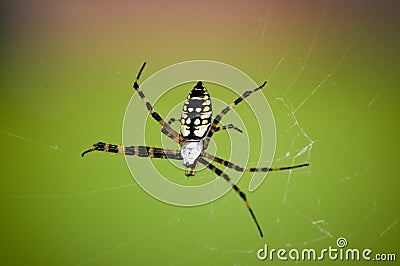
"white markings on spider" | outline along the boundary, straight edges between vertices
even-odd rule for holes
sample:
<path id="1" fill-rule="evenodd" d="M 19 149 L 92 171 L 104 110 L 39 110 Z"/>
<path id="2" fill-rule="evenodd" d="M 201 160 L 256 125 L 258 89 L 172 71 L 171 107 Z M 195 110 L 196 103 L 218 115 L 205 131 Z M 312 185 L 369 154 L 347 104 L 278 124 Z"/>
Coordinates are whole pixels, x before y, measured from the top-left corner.
<path id="1" fill-rule="evenodd" d="M 194 165 L 196 161 L 201 154 L 203 150 L 203 141 L 201 140 L 199 141 L 188 141 L 183 144 L 181 151 L 181 153 L 183 160 L 184 165 L 188 167 Z"/>

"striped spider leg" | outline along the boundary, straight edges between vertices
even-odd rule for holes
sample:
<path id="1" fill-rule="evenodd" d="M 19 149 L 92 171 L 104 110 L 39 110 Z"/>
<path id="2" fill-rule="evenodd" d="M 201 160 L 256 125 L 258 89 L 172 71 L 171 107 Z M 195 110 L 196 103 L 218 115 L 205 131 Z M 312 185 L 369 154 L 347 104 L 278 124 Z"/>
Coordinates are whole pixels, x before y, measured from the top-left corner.
<path id="1" fill-rule="evenodd" d="M 243 133 L 243 131 L 239 128 L 238 128 L 232 124 L 230 124 L 223 126 L 219 126 L 215 128 L 214 133 L 220 131 L 229 129 L 233 129 L 241 133 Z M 169 125 L 171 125 L 175 122 L 177 122 L 177 120 L 176 119 L 172 117 L 168 122 Z"/>
<path id="2" fill-rule="evenodd" d="M 230 162 L 217 157 L 205 152 L 203 152 L 202 156 L 198 158 L 198 161 L 206 166 L 213 172 L 219 176 L 225 179 L 229 184 L 235 191 L 241 197 L 245 203 L 256 225 L 261 237 L 263 237 L 263 234 L 261 228 L 249 203 L 246 197 L 245 193 L 243 193 L 227 174 L 212 164 L 203 159 L 206 158 L 225 166 L 240 172 L 262 172 L 277 171 L 293 169 L 307 166 L 310 164 L 305 164 L 293 166 L 276 168 L 263 167 L 253 168 L 245 168 L 234 164 Z"/>
<path id="3" fill-rule="evenodd" d="M 235 191 L 242 198 L 246 205 L 256 225 L 261 237 L 263 237 L 263 234 L 261 228 L 257 219 L 246 197 L 246 196 L 237 186 L 228 175 L 218 168 L 212 164 L 206 161 L 203 157 L 199 157 L 198 161 L 209 168 L 209 169 L 217 175 L 223 178 L 224 178 Z"/>
<path id="4" fill-rule="evenodd" d="M 161 158 L 165 159 L 166 158 L 170 159 L 183 160 L 179 150 L 173 150 L 153 147 L 145 146 L 122 146 L 111 144 L 107 144 L 103 142 L 97 142 L 99 143 L 93 144 L 93 148 L 85 151 L 81 154 L 82 157 L 86 154 L 93 151 L 100 151 L 105 152 L 122 154 L 126 155 L 143 157 L 156 158 Z"/>
<path id="5" fill-rule="evenodd" d="M 181 145 L 182 145 L 183 141 L 182 136 L 173 129 L 172 129 L 170 125 L 164 121 L 162 117 L 154 110 L 152 105 L 149 101 L 145 96 L 138 83 L 141 74 L 146 64 L 146 62 L 145 61 L 139 72 L 133 85 L 134 88 L 138 93 L 145 103 L 147 108 L 151 115 L 162 127 L 162 133 L 166 135 L 173 140 Z"/>
<path id="6" fill-rule="evenodd" d="M 258 167 L 254 168 L 244 167 L 239 166 L 233 163 L 220 158 L 205 152 L 204 151 L 203 156 L 203 157 L 211 160 L 227 167 L 231 169 L 233 169 L 239 172 L 267 172 L 276 171 L 289 170 L 302 167 L 309 166 L 309 163 L 302 164 L 298 165 L 283 167 L 270 168 L 268 167 Z"/>
<path id="7" fill-rule="evenodd" d="M 175 153 L 179 153 L 179 151 L 164 150 L 166 153 L 162 153 L 163 149 L 159 148 L 143 146 L 134 146 L 128 147 L 120 146 L 112 144 L 106 144 L 102 142 L 97 142 L 99 143 L 94 144 L 92 148 L 83 152 L 81 155 L 82 157 L 86 154 L 93 151 L 100 151 L 116 153 L 130 155 L 137 155 L 141 157 L 162 158 L 171 158 L 167 156 L 178 157 Z M 176 142 L 182 145 L 183 140 L 181 135 L 171 128 L 154 109 L 152 105 L 145 96 L 138 83 L 140 77 L 146 65 L 146 62 L 144 62 L 138 73 L 133 86 L 145 103 L 146 106 L 151 115 L 162 127 L 162 133 L 163 133 Z M 178 158 L 182 159 L 181 157 Z"/>
<path id="8" fill-rule="evenodd" d="M 244 92 L 240 97 L 230 104 L 219 113 L 214 119 L 212 123 L 211 128 L 206 137 L 204 143 L 205 141 L 205 147 L 208 147 L 209 142 L 214 133 L 220 130 L 220 126 L 219 128 L 218 125 L 223 116 L 227 113 L 246 98 L 250 96 L 253 93 L 261 89 L 265 86 L 267 82 L 265 80 L 264 83 L 258 87 L 252 90 Z"/>

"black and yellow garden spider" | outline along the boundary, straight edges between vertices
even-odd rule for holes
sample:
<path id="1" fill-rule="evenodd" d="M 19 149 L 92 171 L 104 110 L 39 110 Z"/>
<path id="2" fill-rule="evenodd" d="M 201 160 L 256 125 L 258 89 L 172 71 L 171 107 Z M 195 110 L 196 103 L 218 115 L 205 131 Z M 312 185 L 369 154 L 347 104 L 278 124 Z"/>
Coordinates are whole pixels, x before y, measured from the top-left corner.
<path id="1" fill-rule="evenodd" d="M 181 150 L 175 150 L 144 146 L 122 146 L 100 142 L 94 144 L 92 148 L 83 152 L 81 156 L 93 151 L 99 151 L 153 158 L 164 158 L 182 160 L 185 167 L 185 176 L 194 176 L 199 162 L 204 165 L 217 175 L 226 180 L 229 184 L 244 201 L 262 237 L 263 233 L 253 211 L 250 206 L 245 194 L 238 188 L 228 175 L 208 161 L 206 159 L 220 164 L 240 172 L 264 172 L 285 170 L 308 166 L 308 163 L 294 166 L 275 168 L 264 167 L 252 168 L 246 168 L 239 166 L 210 154 L 206 152 L 210 140 L 215 132 L 228 129 L 234 129 L 240 132 L 243 132 L 231 124 L 224 126 L 219 126 L 220 120 L 233 108 L 253 93 L 263 88 L 266 84 L 266 81 L 260 86 L 252 90 L 246 92 L 225 108 L 212 120 L 212 106 L 210 96 L 207 90 L 200 80 L 190 92 L 183 106 L 180 122 L 180 134 L 170 126 L 176 119 L 170 119 L 167 124 L 160 115 L 154 110 L 152 105 L 145 96 L 138 83 L 141 74 L 146 64 L 146 61 L 142 66 L 133 85 L 134 88 L 145 103 L 147 108 L 151 115 L 162 127 L 161 132 L 176 142 L 181 146 Z"/>

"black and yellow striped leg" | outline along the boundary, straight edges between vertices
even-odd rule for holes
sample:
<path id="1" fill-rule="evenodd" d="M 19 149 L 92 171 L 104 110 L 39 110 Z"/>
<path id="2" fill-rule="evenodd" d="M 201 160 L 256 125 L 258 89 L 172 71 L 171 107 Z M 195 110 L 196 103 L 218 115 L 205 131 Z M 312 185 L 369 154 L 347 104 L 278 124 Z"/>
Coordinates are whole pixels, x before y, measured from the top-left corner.
<path id="1" fill-rule="evenodd" d="M 232 129 L 236 130 L 241 133 L 243 133 L 243 131 L 239 128 L 238 128 L 232 124 L 228 124 L 230 125 L 221 126 L 217 127 L 214 132 L 217 132 L 223 130 Z M 169 125 L 171 125 L 175 122 L 177 122 L 177 119 L 173 118 L 170 118 L 168 122 Z"/>
<path id="2" fill-rule="evenodd" d="M 245 194 L 235 185 L 229 176 L 219 169 L 210 163 L 205 160 L 205 159 L 201 157 L 197 160 L 201 163 L 205 165 L 213 172 L 227 181 L 235 191 L 241 197 L 245 203 L 254 221 L 261 236 L 263 238 L 263 234 L 259 224 L 251 207 L 247 199 Z"/>
<path id="3" fill-rule="evenodd" d="M 214 133 L 222 130 L 233 129 L 241 133 L 243 133 L 243 131 L 239 128 L 236 127 L 232 124 L 228 124 L 230 125 L 220 126 L 215 128 Z"/>
<path id="4" fill-rule="evenodd" d="M 244 92 L 240 97 L 230 104 L 219 113 L 214 119 L 212 123 L 211 128 L 205 140 L 205 147 L 207 147 L 209 142 L 209 140 L 217 130 L 218 127 L 217 127 L 221 120 L 224 115 L 225 115 L 233 108 L 253 93 L 261 89 L 267 84 L 266 80 L 263 84 L 256 88 L 252 90 Z"/>
<path id="5" fill-rule="evenodd" d="M 139 72 L 133 85 L 134 88 L 138 93 L 145 103 L 147 108 L 151 115 L 162 127 L 162 133 L 163 133 L 173 140 L 179 143 L 183 142 L 182 138 L 178 132 L 171 128 L 153 108 L 153 107 L 149 101 L 145 96 L 138 83 L 141 74 L 146 64 L 146 62 L 145 61 Z"/>
<path id="6" fill-rule="evenodd" d="M 144 146 L 122 146 L 111 144 L 107 144 L 103 142 L 99 142 L 94 144 L 92 148 L 83 152 L 81 155 L 83 158 L 85 154 L 94 151 L 98 151 L 114 153 L 129 155 L 134 156 L 154 158 L 164 158 L 182 160 L 182 157 L 179 150 L 172 150 L 160 148 Z"/>
<path id="7" fill-rule="evenodd" d="M 214 156 L 210 154 L 206 153 L 202 155 L 206 158 L 225 166 L 240 172 L 264 172 L 277 171 L 288 170 L 302 167 L 309 166 L 309 164 L 307 163 L 299 165 L 285 167 L 271 168 L 267 167 L 247 168 L 242 167 L 234 164 L 230 162 Z"/>

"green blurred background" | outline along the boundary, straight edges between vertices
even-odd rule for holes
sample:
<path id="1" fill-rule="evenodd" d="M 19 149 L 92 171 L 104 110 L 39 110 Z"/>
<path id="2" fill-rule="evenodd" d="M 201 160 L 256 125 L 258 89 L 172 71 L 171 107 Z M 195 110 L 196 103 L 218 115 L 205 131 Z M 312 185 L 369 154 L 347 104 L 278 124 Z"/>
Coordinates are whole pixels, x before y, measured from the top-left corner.
<path id="1" fill-rule="evenodd" d="M 326 248 L 335 245 L 337 237 L 345 236 L 351 248 L 370 248 L 376 253 L 398 253 L 400 234 L 398 196 L 399 181 L 396 167 L 398 158 L 398 88 L 400 67 L 398 23 L 399 3 L 394 1 L 203 1 L 196 3 L 185 1 L 3 1 L 1 8 L 0 48 L 1 62 L 0 111 L 1 178 L 0 188 L 1 238 L 0 265 L 250 265 L 272 263 L 257 260 L 256 252 L 266 244 L 272 248 Z M 121 143 L 124 112 L 133 92 L 131 87 L 135 74 L 144 60 L 149 62 L 142 76 L 143 80 L 160 69 L 179 62 L 199 59 L 220 61 L 241 69 L 258 83 L 268 78 L 269 84 L 262 92 L 270 102 L 277 128 L 277 146 L 274 167 L 310 161 L 311 167 L 290 172 L 271 173 L 259 189 L 252 193 L 247 192 L 249 179 L 244 176 L 238 185 L 245 191 L 263 227 L 265 238 L 260 238 L 240 198 L 233 191 L 213 203 L 196 207 L 177 207 L 160 202 L 146 193 L 135 183 L 122 156 L 97 153 L 82 159 L 80 153 L 99 140 L 117 144 Z M 319 263 L 331 265 L 355 263 L 326 260 Z M 159 105 L 160 112 L 164 117 L 168 112 L 168 106 Z M 198 178 L 208 178 L 212 174 L 203 171 Z"/>

